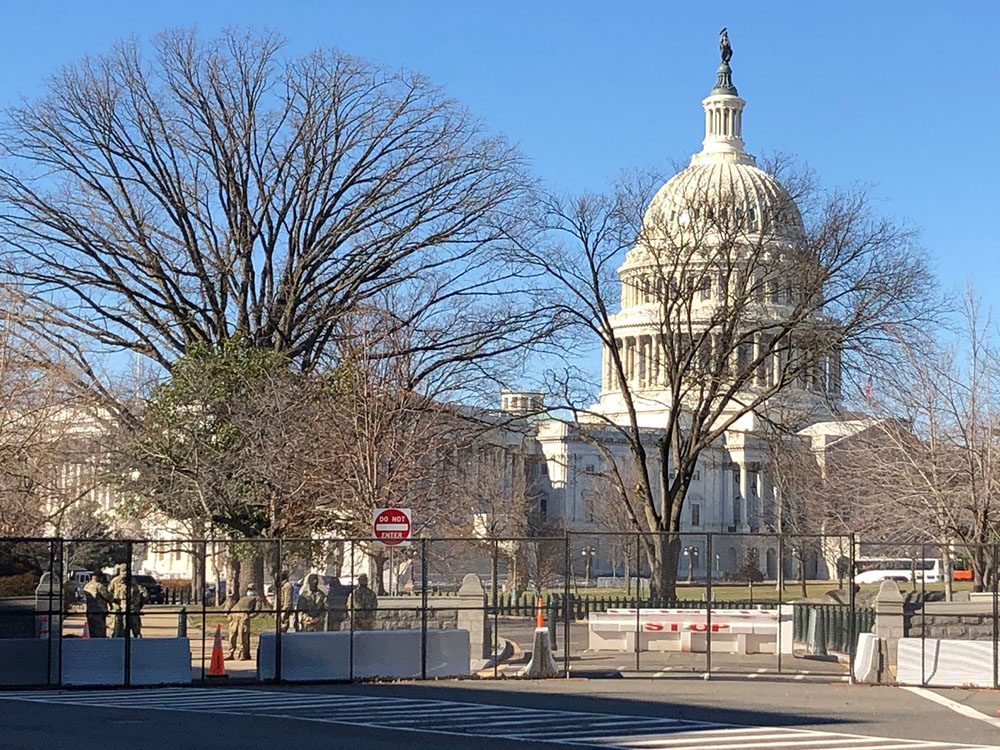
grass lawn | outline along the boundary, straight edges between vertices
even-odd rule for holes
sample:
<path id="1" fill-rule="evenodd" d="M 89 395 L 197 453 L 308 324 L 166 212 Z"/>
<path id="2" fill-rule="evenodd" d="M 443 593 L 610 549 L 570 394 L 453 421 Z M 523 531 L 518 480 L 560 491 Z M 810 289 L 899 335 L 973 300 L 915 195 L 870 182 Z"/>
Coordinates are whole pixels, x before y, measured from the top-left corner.
<path id="1" fill-rule="evenodd" d="M 258 635 L 263 632 L 275 632 L 275 617 L 270 614 L 262 614 L 251 617 L 251 635 Z M 228 614 L 220 610 L 209 610 L 205 615 L 206 629 L 209 635 L 213 635 L 217 624 L 221 624 L 224 636 L 228 627 Z M 201 628 L 202 618 L 200 613 L 190 614 L 188 620 L 189 628 Z"/>
<path id="2" fill-rule="evenodd" d="M 745 584 L 721 583 L 712 585 L 712 598 L 716 601 L 749 601 L 751 597 L 750 587 Z M 587 598 L 612 597 L 627 597 L 624 588 L 581 587 L 575 588 L 571 587 L 571 593 L 576 596 Z M 752 601 L 757 602 L 778 602 L 778 593 L 774 582 L 755 583 L 752 588 Z M 677 588 L 677 598 L 683 600 L 706 600 L 707 588 L 702 584 L 679 584 Z M 839 583 L 835 581 L 807 581 L 806 590 L 808 597 L 820 597 L 832 590 L 838 589 Z M 786 581 L 785 588 L 781 598 L 786 601 L 803 597 L 801 586 L 798 581 Z M 971 581 L 960 581 L 953 584 L 954 591 L 969 591 L 972 587 Z M 921 591 L 919 581 L 916 586 L 902 581 L 899 588 L 903 594 L 913 590 Z M 944 583 L 927 583 L 924 588 L 926 592 L 944 591 Z M 877 592 L 879 586 L 875 584 L 867 584 L 860 587 L 863 592 Z M 562 594 L 562 588 L 552 588 L 547 593 Z M 630 596 L 635 596 L 634 587 Z"/>

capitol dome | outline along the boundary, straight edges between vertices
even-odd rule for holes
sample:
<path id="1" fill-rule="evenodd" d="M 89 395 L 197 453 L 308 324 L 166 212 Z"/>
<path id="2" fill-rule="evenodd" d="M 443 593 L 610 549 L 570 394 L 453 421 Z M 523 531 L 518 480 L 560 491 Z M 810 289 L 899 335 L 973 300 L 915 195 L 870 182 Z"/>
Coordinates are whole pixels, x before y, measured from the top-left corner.
<path id="1" fill-rule="evenodd" d="M 725 62 L 719 67 L 717 84 L 702 102 L 705 112 L 705 135 L 702 151 L 692 156 L 691 164 L 663 185 L 652 200 L 645 214 L 643 224 L 647 236 L 653 237 L 662 232 L 675 232 L 692 224 L 716 229 L 727 227 L 743 232 L 766 235 L 775 239 L 798 240 L 804 233 L 801 215 L 788 192 L 775 177 L 756 166 L 755 158 L 745 151 L 742 136 L 742 114 L 745 103 L 732 83 L 730 66 Z"/>
<path id="2" fill-rule="evenodd" d="M 719 224 L 725 223 L 751 233 L 765 232 L 777 239 L 797 240 L 804 232 L 801 216 L 790 194 L 773 176 L 752 164 L 741 161 L 717 160 L 693 164 L 680 172 L 662 186 L 651 201 L 644 218 L 645 231 L 653 236 L 659 230 L 678 229 L 688 225 L 694 220 L 710 219 Z"/>

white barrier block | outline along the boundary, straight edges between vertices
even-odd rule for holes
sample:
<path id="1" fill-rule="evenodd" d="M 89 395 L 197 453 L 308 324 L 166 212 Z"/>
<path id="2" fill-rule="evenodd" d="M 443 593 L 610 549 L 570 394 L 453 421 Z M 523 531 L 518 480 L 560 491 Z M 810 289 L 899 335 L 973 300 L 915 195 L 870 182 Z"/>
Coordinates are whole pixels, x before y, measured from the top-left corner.
<path id="1" fill-rule="evenodd" d="M 293 681 L 346 680 L 351 678 L 352 634 L 348 631 L 287 633 L 281 635 L 281 679 Z M 421 630 L 377 630 L 373 631 L 354 631 L 353 636 L 353 677 L 417 678 L 421 677 Z M 468 676 L 470 672 L 470 631 L 457 629 L 427 630 L 427 652 L 426 673 L 428 677 Z M 258 675 L 263 680 L 276 679 L 275 651 L 277 638 L 273 632 L 261 633 L 258 648 Z"/>
<path id="2" fill-rule="evenodd" d="M 64 685 L 121 685 L 124 681 L 125 655 L 125 638 L 77 639 L 63 640 L 63 665 L 62 680 Z M 187 638 L 137 638 L 130 641 L 130 683 L 136 685 L 180 684 L 192 682 L 190 642 Z"/>
<path id="3" fill-rule="evenodd" d="M 712 650 L 739 653 L 775 653 L 779 647 L 778 638 L 780 632 L 782 653 L 792 654 L 793 636 L 792 610 L 790 606 L 782 606 L 780 610 L 711 610 L 711 625 L 708 621 L 708 611 L 703 609 L 634 609 L 612 608 L 603 613 L 588 614 L 589 649 L 594 650 L 634 651 L 636 636 L 642 650 L 701 652 L 706 651 L 708 640 L 706 633 L 711 628 Z"/>
<path id="4" fill-rule="evenodd" d="M 877 679 L 878 659 L 878 637 L 872 633 L 861 633 L 858 637 L 858 642 L 854 664 L 854 675 L 856 680 L 860 682 L 873 682 Z"/>
<path id="5" fill-rule="evenodd" d="M 58 639 L 26 638 L 0 638 L 0 685 L 13 686 L 21 686 L 58 684 Z"/>
<path id="6" fill-rule="evenodd" d="M 991 641 L 950 640 L 942 639 L 924 639 L 923 647 L 920 638 L 902 638 L 898 640 L 897 673 L 897 683 L 915 685 L 993 687 L 993 653 Z"/>

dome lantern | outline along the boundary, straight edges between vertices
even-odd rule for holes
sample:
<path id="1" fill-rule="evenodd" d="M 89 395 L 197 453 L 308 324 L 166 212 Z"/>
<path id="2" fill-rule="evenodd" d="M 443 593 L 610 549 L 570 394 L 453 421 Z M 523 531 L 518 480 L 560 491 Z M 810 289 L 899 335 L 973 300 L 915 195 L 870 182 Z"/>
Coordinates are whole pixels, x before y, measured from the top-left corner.
<path id="1" fill-rule="evenodd" d="M 755 159 L 745 151 L 742 136 L 742 113 L 746 102 L 738 96 L 737 90 L 732 81 L 732 73 L 729 62 L 733 53 L 725 27 L 720 34 L 720 52 L 722 60 L 717 72 L 717 80 L 716 85 L 702 102 L 705 112 L 705 137 L 703 141 L 703 150 L 692 157 L 691 165 L 712 162 L 727 161 L 755 165 Z"/>

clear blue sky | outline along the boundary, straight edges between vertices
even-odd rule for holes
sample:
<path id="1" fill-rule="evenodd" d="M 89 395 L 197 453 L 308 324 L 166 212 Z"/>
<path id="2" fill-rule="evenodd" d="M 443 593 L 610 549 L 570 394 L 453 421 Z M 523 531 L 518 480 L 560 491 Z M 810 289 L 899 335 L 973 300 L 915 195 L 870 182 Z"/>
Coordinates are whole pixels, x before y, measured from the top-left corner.
<path id="1" fill-rule="evenodd" d="M 747 103 L 744 132 L 750 152 L 787 151 L 810 163 L 827 185 L 844 185 L 856 181 L 874 185 L 886 213 L 909 220 L 919 229 L 946 288 L 958 288 L 972 278 L 991 306 L 1000 310 L 997 176 L 1000 165 L 1000 68 L 995 51 L 1000 2 L 711 2 L 381 2 L 206 1 L 132 2 L 6 2 L 0 70 L 0 103 L 37 91 L 45 76 L 83 53 L 105 51 L 117 39 L 131 35 L 147 37 L 168 26 L 194 25 L 208 35 L 230 24 L 271 27 L 286 35 L 294 52 L 325 44 L 392 65 L 405 65 L 428 75 L 525 150 L 539 176 L 561 191 L 603 187 L 623 167 L 664 166 L 699 149 L 703 123 L 699 101 L 713 85 L 719 29 L 728 26 L 734 50 L 734 80 Z"/>

